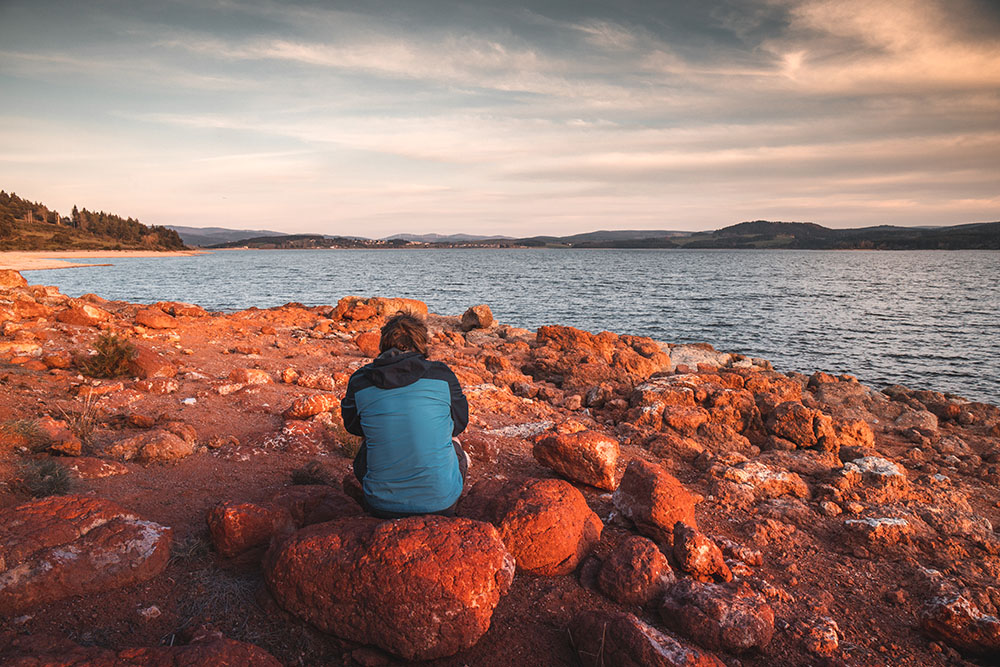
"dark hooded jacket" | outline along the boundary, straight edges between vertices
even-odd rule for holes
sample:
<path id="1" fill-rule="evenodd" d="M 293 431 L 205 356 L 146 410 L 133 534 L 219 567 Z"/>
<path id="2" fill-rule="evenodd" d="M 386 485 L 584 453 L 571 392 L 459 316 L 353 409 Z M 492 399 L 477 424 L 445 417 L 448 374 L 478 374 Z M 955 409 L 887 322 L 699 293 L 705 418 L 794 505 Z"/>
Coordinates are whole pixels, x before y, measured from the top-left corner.
<path id="1" fill-rule="evenodd" d="M 437 512 L 451 507 L 461 494 L 463 482 L 451 438 L 464 430 L 468 422 L 468 404 L 455 374 L 444 363 L 429 360 L 417 352 L 402 352 L 391 348 L 351 376 L 341 407 L 344 424 L 348 432 L 364 437 L 367 451 L 367 468 L 362 484 L 366 500 L 371 507 L 384 512 L 405 513 Z"/>

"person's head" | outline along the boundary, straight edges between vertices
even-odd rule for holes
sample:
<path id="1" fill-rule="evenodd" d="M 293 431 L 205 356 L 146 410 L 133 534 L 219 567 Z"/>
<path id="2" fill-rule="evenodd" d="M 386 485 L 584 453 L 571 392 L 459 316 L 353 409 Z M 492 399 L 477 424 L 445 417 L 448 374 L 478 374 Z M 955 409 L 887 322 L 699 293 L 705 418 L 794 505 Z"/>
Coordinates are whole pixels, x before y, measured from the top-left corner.
<path id="1" fill-rule="evenodd" d="M 381 354 L 392 347 L 404 352 L 415 351 L 420 353 L 426 357 L 428 352 L 428 331 L 425 322 L 419 318 L 411 314 L 400 311 L 390 318 L 382 328 L 379 349 Z"/>

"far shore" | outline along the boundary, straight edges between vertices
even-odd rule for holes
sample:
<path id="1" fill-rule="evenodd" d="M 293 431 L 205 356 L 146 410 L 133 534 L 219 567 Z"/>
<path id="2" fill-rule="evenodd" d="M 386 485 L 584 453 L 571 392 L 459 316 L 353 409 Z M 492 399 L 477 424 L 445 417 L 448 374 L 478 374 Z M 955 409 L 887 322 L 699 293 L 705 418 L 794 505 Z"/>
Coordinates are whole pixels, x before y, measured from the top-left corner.
<path id="1" fill-rule="evenodd" d="M 111 262 L 83 262 L 75 260 L 113 259 L 139 257 L 176 257 L 209 254 L 208 252 L 199 250 L 171 251 L 123 250 L 75 250 L 73 251 L 0 251 L 0 269 L 10 269 L 21 271 L 73 268 L 96 266 L 110 266 Z"/>

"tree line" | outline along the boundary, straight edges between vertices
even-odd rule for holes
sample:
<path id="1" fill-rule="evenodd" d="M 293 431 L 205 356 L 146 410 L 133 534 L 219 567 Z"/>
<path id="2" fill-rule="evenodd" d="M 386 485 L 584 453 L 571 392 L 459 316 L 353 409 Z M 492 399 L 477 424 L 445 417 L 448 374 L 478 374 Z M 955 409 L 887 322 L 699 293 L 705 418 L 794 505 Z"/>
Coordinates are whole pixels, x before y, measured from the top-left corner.
<path id="1" fill-rule="evenodd" d="M 0 190 L 0 241 L 5 246 L 19 245 L 44 246 L 46 250 L 62 245 L 92 245 L 96 242 L 100 245 L 108 247 L 121 246 L 169 250 L 184 249 L 184 244 L 177 232 L 162 226 L 148 226 L 131 217 L 126 218 L 102 211 L 96 212 L 74 206 L 70 216 L 64 216 L 42 204 L 24 199 L 15 194 Z"/>

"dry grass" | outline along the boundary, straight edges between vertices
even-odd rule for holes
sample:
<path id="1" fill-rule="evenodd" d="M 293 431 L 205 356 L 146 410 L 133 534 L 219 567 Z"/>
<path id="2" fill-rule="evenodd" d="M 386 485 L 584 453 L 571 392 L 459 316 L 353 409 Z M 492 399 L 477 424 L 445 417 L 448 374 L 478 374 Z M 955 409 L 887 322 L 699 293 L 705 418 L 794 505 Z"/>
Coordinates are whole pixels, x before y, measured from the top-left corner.
<path id="1" fill-rule="evenodd" d="M 79 439 L 85 451 L 93 450 L 94 440 L 94 433 L 98 424 L 98 414 L 95 397 L 89 394 L 84 400 L 77 403 L 79 411 L 68 411 L 60 408 L 61 417 L 67 424 L 67 428 Z"/>
<path id="2" fill-rule="evenodd" d="M 324 470 L 322 465 L 318 460 L 313 460 L 308 462 L 303 466 L 292 471 L 290 476 L 292 485 L 333 485 L 334 481 L 330 475 Z"/>

